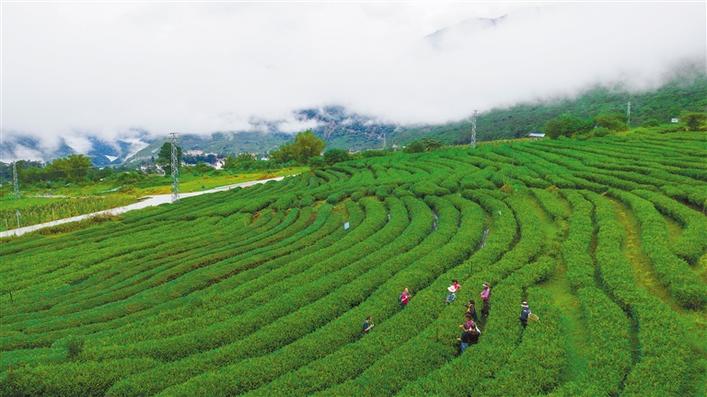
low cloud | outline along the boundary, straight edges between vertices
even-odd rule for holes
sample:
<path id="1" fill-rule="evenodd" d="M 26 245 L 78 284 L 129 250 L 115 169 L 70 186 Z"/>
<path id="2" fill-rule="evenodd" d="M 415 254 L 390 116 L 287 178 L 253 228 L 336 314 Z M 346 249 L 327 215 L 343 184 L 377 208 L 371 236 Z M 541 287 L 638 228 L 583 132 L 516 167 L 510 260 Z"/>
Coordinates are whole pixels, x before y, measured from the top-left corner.
<path id="1" fill-rule="evenodd" d="M 160 136 L 172 131 L 198 133 L 254 129 L 253 120 L 275 120 L 283 129 L 295 131 L 306 126 L 292 112 L 297 109 L 335 104 L 388 121 L 400 123 L 435 123 L 464 118 L 472 112 L 539 98 L 571 96 L 592 85 L 622 82 L 635 91 L 658 86 L 676 65 L 689 61 L 705 66 L 705 3 L 577 3 L 548 5 L 458 4 L 235 4 L 214 3 L 92 4 L 6 3 L 2 5 L 2 130 L 4 134 L 29 134 L 55 145 L 61 136 L 81 150 L 86 148 L 81 138 L 89 133 L 112 140 L 137 128 Z"/>

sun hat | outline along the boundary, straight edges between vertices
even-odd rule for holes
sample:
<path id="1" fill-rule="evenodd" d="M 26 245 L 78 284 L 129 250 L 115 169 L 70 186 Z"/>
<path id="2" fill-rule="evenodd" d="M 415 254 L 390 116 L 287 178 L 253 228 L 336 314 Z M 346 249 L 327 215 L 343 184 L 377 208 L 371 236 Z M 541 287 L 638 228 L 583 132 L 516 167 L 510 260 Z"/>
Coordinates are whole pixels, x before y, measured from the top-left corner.
<path id="1" fill-rule="evenodd" d="M 448 291 L 453 293 L 456 292 L 456 288 L 453 286 L 449 286 L 448 289 Z"/>
<path id="2" fill-rule="evenodd" d="M 521 307 L 527 308 L 528 306 L 527 302 L 523 301 L 521 305 Z"/>

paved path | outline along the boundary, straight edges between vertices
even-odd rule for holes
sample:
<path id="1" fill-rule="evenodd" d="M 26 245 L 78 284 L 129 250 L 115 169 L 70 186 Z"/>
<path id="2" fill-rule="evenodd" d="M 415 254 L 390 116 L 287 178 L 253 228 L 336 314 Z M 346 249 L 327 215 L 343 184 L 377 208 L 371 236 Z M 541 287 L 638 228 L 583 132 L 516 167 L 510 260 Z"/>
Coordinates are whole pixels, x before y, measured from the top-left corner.
<path id="1" fill-rule="evenodd" d="M 18 236 L 41 229 L 78 221 L 101 215 L 118 215 L 130 211 L 159 205 L 172 202 L 171 194 L 144 196 L 139 202 L 106 210 L 56 220 L 44 223 L 32 225 L 0 232 L 0 238 L 4 238 L 14 236 Z M 201 191 L 180 194 L 179 198 L 186 198 L 211 193 L 225 191 L 240 187 L 247 187 L 267 182 L 272 180 L 277 181 L 281 180 L 285 177 L 277 177 L 272 178 L 245 182 L 223 186 Z"/>

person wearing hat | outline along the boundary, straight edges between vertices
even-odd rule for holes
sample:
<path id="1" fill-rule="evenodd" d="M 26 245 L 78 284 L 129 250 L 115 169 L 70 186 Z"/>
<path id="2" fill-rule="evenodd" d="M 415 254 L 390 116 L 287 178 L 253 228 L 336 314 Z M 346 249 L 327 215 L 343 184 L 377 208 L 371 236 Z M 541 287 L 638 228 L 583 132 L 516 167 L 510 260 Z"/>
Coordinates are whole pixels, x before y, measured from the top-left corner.
<path id="1" fill-rule="evenodd" d="M 521 310 L 519 318 L 520 324 L 524 329 L 527 325 L 528 319 L 531 314 L 531 311 L 526 301 L 523 301 L 521 305 Z"/>
<path id="2" fill-rule="evenodd" d="M 455 300 L 456 298 L 456 293 L 461 287 L 457 280 L 455 279 L 456 280 L 452 280 L 452 284 L 447 289 L 449 293 L 448 294 L 446 299 L 446 303 L 449 304 Z"/>
<path id="3" fill-rule="evenodd" d="M 488 282 L 484 282 L 483 285 L 483 289 L 480 295 L 482 302 L 483 303 L 481 312 L 482 316 L 483 317 L 487 317 L 489 313 L 490 309 L 490 302 L 491 288 Z"/>

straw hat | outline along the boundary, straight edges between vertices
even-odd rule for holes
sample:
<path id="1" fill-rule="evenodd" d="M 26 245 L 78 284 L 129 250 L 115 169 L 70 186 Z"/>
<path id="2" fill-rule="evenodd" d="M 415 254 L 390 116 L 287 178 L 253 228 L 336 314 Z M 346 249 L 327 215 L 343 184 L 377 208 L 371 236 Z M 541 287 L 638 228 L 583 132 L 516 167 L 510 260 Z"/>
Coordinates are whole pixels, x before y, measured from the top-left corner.
<path id="1" fill-rule="evenodd" d="M 521 307 L 526 308 L 528 308 L 528 306 L 527 302 L 523 301 L 521 305 Z"/>
<path id="2" fill-rule="evenodd" d="M 448 291 L 452 293 L 456 292 L 456 288 L 453 286 L 449 286 L 448 289 Z"/>

